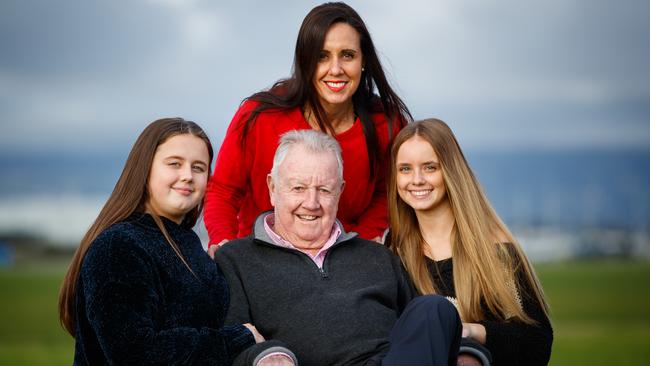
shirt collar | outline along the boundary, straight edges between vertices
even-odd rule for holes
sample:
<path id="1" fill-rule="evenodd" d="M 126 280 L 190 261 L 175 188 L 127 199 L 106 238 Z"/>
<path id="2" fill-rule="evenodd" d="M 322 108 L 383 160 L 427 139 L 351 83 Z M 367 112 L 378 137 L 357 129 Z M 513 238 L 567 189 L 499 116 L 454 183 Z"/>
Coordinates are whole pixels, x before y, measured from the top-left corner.
<path id="1" fill-rule="evenodd" d="M 297 248 L 291 243 L 283 238 L 279 235 L 273 230 L 274 222 L 274 213 L 268 213 L 263 219 L 264 224 L 264 228 L 267 234 L 271 240 L 273 244 L 283 247 L 298 250 L 307 254 L 311 257 L 317 257 L 326 251 L 334 244 L 335 244 L 342 232 L 339 222 L 335 221 L 331 231 L 328 239 L 320 249 L 316 255 L 311 255 L 303 250 Z"/>

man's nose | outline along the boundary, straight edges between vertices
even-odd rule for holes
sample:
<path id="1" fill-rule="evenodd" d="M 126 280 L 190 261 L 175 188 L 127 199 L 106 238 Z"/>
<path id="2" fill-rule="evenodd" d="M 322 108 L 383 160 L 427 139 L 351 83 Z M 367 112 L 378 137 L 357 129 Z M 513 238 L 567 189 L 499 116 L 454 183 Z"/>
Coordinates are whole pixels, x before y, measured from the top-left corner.
<path id="1" fill-rule="evenodd" d="M 319 202 L 318 191 L 315 189 L 308 189 L 305 194 L 305 197 L 302 206 L 307 209 L 311 210 L 315 210 L 319 208 L 320 206 Z"/>

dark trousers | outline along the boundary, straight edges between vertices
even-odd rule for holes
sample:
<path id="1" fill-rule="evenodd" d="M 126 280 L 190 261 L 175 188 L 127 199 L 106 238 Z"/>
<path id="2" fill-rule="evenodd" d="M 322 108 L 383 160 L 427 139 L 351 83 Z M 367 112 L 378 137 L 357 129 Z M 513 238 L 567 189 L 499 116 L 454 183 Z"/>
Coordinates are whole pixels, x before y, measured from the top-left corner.
<path id="1" fill-rule="evenodd" d="M 380 361 L 380 366 L 441 366 L 446 365 L 455 366 L 459 348 L 462 331 L 462 324 L 456 308 L 446 298 L 436 295 L 428 295 L 415 298 L 410 302 L 393 327 L 389 336 L 390 350 Z"/>

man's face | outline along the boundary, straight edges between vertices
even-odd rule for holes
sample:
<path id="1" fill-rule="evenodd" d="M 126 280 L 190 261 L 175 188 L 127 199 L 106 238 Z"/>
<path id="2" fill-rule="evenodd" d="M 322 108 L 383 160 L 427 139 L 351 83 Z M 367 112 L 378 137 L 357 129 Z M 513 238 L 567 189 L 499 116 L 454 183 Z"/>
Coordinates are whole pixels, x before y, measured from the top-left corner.
<path id="1" fill-rule="evenodd" d="M 338 203 L 344 184 L 338 174 L 338 167 L 336 159 L 333 153 L 313 153 L 299 144 L 290 148 L 285 158 L 278 167 L 276 180 L 270 174 L 267 179 L 271 202 L 274 207 L 275 218 L 274 231 L 299 249 L 310 250 L 319 250 L 329 237 L 336 218 Z"/>

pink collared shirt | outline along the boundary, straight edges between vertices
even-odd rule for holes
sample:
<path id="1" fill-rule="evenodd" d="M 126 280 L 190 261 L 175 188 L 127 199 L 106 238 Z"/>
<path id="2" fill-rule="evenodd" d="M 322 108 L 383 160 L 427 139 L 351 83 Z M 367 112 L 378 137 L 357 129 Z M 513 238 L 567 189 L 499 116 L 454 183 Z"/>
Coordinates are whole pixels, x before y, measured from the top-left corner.
<path id="1" fill-rule="evenodd" d="M 294 245 L 284 239 L 274 232 L 272 228 L 274 225 L 274 214 L 270 213 L 264 217 L 264 227 L 266 232 L 273 242 L 272 244 L 282 247 L 299 250 L 309 256 L 319 269 L 323 266 L 324 259 L 328 249 L 334 244 L 342 232 L 338 222 L 335 221 L 329 237 L 328 239 L 318 252 L 314 255 L 295 247 Z"/>

